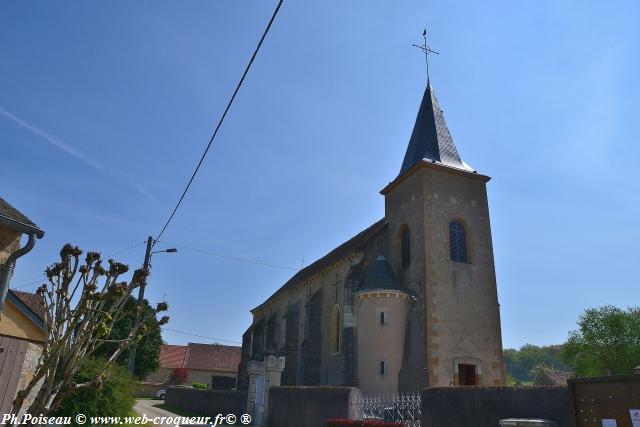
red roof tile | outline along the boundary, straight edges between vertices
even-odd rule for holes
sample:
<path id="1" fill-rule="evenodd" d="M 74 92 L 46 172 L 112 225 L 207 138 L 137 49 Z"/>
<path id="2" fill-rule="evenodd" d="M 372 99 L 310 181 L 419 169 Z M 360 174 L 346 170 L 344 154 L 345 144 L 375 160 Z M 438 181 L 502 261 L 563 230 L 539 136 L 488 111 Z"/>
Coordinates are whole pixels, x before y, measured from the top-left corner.
<path id="1" fill-rule="evenodd" d="M 179 368 L 183 367 L 187 369 L 210 371 L 215 371 L 237 373 L 241 355 L 241 347 L 212 344 L 189 343 L 187 346 L 171 345 L 162 345 L 160 351 L 160 367 L 170 369 Z"/>
<path id="2" fill-rule="evenodd" d="M 45 314 L 45 308 L 42 299 L 39 295 L 32 293 L 14 290 L 10 290 L 14 295 L 32 311 L 42 320 L 44 320 Z"/>
<path id="3" fill-rule="evenodd" d="M 160 349 L 160 367 L 169 369 L 178 368 L 184 367 L 186 356 L 187 348 L 186 346 L 172 345 L 162 345 Z"/>
<path id="4" fill-rule="evenodd" d="M 237 373 L 241 357 L 241 347 L 237 346 L 230 346 L 214 344 L 207 344 L 189 343 L 187 347 L 187 351 L 185 367 L 188 369 Z"/>

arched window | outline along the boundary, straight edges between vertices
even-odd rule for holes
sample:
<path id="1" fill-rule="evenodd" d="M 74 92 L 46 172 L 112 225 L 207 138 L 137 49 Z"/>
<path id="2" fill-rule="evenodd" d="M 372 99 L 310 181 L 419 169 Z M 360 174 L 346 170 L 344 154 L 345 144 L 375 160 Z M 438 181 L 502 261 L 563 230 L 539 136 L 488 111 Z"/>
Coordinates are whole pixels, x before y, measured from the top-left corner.
<path id="1" fill-rule="evenodd" d="M 341 322 L 341 318 L 340 307 L 336 304 L 333 309 L 331 319 L 331 353 L 340 353 L 340 338 L 342 327 Z"/>
<path id="2" fill-rule="evenodd" d="M 407 268 L 410 264 L 411 260 L 410 247 L 410 236 L 409 229 L 405 224 L 402 229 L 400 238 L 401 264 L 402 268 Z"/>
<path id="3" fill-rule="evenodd" d="M 450 256 L 452 261 L 468 263 L 466 232 L 464 225 L 460 221 L 454 220 L 449 223 Z"/>

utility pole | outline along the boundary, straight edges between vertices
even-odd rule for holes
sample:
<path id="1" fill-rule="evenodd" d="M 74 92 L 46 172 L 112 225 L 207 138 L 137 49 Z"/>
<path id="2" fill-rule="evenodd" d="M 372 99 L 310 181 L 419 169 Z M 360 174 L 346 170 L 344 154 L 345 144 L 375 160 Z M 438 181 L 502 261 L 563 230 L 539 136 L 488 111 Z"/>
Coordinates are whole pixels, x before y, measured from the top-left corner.
<path id="1" fill-rule="evenodd" d="M 140 324 L 144 299 L 144 295 L 146 284 L 148 273 L 140 285 L 135 318 L 133 326 L 134 329 Z M 153 244 L 153 240 L 152 235 L 148 237 L 143 268 L 143 272 L 148 272 L 150 264 L 151 252 Z M 129 354 L 128 365 L 129 372 L 133 375 L 135 363 L 135 359 L 137 347 L 137 342 L 134 342 L 131 346 Z"/>

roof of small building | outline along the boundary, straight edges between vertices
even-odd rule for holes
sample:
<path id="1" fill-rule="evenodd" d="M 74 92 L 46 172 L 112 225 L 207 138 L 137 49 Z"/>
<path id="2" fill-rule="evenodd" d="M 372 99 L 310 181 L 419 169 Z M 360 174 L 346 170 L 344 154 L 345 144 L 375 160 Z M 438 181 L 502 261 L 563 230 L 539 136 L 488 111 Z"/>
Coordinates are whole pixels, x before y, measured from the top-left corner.
<path id="1" fill-rule="evenodd" d="M 10 290 L 14 295 L 32 311 L 36 316 L 42 320 L 44 320 L 45 314 L 45 307 L 43 303 L 42 299 L 39 295 L 32 293 L 14 290 Z"/>
<path id="2" fill-rule="evenodd" d="M 424 161 L 439 163 L 443 165 L 465 170 L 472 171 L 470 167 L 462 160 L 454 143 L 434 91 L 430 83 L 428 82 L 423 97 L 399 175 L 402 175 L 418 163 Z"/>
<path id="3" fill-rule="evenodd" d="M 40 329 L 44 332 L 47 329 L 44 321 L 45 317 L 45 308 L 41 298 L 35 294 L 12 290 L 10 289 L 7 294 L 7 301 L 9 301 L 25 316 Z"/>
<path id="4" fill-rule="evenodd" d="M 25 215 L 2 198 L 0 196 L 0 222 L 5 223 L 6 225 L 23 233 L 35 233 L 38 238 L 43 237 L 44 231 L 42 230 Z"/>
<path id="5" fill-rule="evenodd" d="M 560 371 L 552 368 L 546 367 L 540 367 L 540 368 L 533 382 L 534 384 L 551 383 L 554 385 L 567 385 L 567 381 L 574 375 L 570 372 Z"/>
<path id="6" fill-rule="evenodd" d="M 241 355 L 241 347 L 216 344 L 189 343 L 187 346 L 173 345 L 162 345 L 160 351 L 160 367 L 169 369 L 182 368 L 197 370 L 237 373 Z"/>
<path id="7" fill-rule="evenodd" d="M 237 346 L 231 346 L 215 344 L 207 344 L 189 343 L 187 347 L 187 352 L 185 366 L 188 369 L 211 371 L 220 371 L 224 372 L 237 373 L 241 357 L 241 347 Z"/>
<path id="8" fill-rule="evenodd" d="M 406 292 L 406 291 L 401 285 L 399 281 L 383 255 L 379 255 L 377 259 L 367 268 L 364 274 L 364 278 L 362 283 L 356 291 L 361 292 L 379 290 L 390 290 Z"/>
<path id="9" fill-rule="evenodd" d="M 264 302 L 261 305 L 268 303 L 280 295 L 295 287 L 298 284 L 308 279 L 335 263 L 349 254 L 357 250 L 371 238 L 379 234 L 388 224 L 384 218 L 383 218 L 356 235 L 324 256 L 308 266 L 300 270 Z"/>
<path id="10" fill-rule="evenodd" d="M 178 345 L 162 345 L 160 349 L 159 363 L 161 368 L 165 368 L 169 369 L 180 368 L 184 367 L 185 360 L 187 347 Z"/>

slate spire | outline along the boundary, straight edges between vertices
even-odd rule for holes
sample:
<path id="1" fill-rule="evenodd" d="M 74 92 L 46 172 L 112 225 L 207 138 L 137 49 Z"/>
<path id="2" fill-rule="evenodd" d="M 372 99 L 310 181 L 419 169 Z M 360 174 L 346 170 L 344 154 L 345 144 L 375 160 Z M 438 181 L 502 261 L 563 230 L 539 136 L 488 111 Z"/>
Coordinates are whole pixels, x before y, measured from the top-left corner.
<path id="1" fill-rule="evenodd" d="M 453 141 L 431 84 L 427 81 L 427 86 L 419 109 L 414 127 L 399 175 L 404 174 L 416 164 L 424 160 L 471 171 L 470 167 L 463 162 Z"/>

